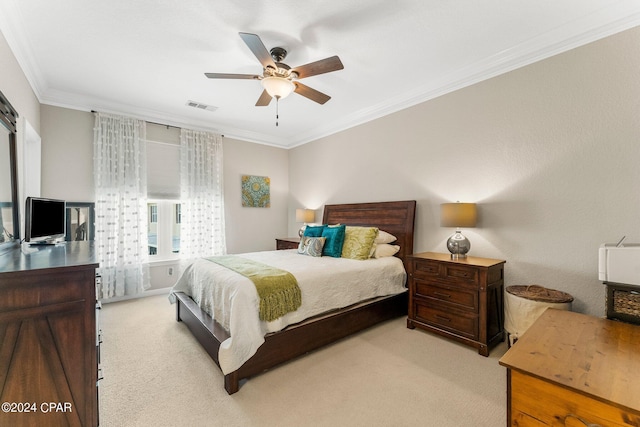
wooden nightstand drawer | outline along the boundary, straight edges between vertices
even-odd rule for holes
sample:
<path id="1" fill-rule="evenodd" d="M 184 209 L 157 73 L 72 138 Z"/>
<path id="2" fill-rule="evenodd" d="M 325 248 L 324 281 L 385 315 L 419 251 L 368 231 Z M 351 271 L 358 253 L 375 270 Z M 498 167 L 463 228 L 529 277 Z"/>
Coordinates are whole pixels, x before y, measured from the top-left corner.
<path id="1" fill-rule="evenodd" d="M 479 276 L 477 268 L 467 266 L 455 265 L 443 265 L 443 279 L 444 279 L 459 283 L 471 284 L 472 285 L 477 286 Z"/>
<path id="2" fill-rule="evenodd" d="M 415 295 L 430 298 L 444 303 L 453 305 L 459 308 L 472 311 L 473 313 L 477 313 L 478 307 L 478 295 L 477 291 L 440 284 L 436 284 L 417 279 L 415 281 Z"/>
<path id="3" fill-rule="evenodd" d="M 424 279 L 431 279 L 429 278 L 444 280 L 455 283 L 474 286 L 478 283 L 479 277 L 478 269 L 470 266 L 451 264 L 446 264 L 436 261 L 418 260 L 414 260 L 412 266 L 414 277 Z"/>
<path id="4" fill-rule="evenodd" d="M 440 276 L 440 263 L 433 261 L 417 260 L 413 260 L 412 265 L 413 275 L 418 278 L 426 278 L 424 279 L 432 278 Z"/>
<path id="5" fill-rule="evenodd" d="M 435 326 L 466 337 L 470 339 L 477 339 L 477 317 L 474 316 L 464 315 L 450 311 L 441 310 L 430 305 L 428 303 L 416 302 L 414 307 L 416 320 L 430 324 Z"/>

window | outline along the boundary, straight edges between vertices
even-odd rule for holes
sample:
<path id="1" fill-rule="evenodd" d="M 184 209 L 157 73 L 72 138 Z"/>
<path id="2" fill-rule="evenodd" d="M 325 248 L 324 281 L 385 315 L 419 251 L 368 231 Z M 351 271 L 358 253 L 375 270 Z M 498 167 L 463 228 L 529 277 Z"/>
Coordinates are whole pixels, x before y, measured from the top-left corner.
<path id="1" fill-rule="evenodd" d="M 153 200 L 148 202 L 148 242 L 149 254 L 152 260 L 168 259 L 175 258 L 175 254 L 180 253 L 180 203 L 170 200 Z"/>
<path id="2" fill-rule="evenodd" d="M 180 224 L 181 220 L 179 199 L 180 195 L 180 178 L 179 169 L 180 149 L 179 130 L 147 123 L 147 180 L 148 214 L 148 233 L 150 261 L 163 261 L 177 258 L 180 251 Z"/>
<path id="3" fill-rule="evenodd" d="M 148 205 L 149 207 L 149 222 L 152 223 L 157 223 L 157 204 L 153 203 Z"/>

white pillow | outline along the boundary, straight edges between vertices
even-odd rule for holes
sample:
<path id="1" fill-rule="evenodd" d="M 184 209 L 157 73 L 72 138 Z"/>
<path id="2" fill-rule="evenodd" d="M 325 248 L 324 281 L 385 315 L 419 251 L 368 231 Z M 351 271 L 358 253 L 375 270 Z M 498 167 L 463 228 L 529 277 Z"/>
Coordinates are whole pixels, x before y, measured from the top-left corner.
<path id="1" fill-rule="evenodd" d="M 316 237 L 302 236 L 298 248 L 298 253 L 315 257 L 321 257 L 326 238 L 322 237 Z"/>
<path id="2" fill-rule="evenodd" d="M 390 257 L 396 254 L 400 250 L 400 246 L 396 245 L 384 244 L 376 244 L 375 247 L 375 251 L 373 255 L 374 258 Z"/>
<path id="3" fill-rule="evenodd" d="M 386 244 L 391 243 L 397 240 L 397 238 L 389 233 L 386 232 L 382 230 L 379 230 L 378 235 L 374 241 L 375 244 Z"/>

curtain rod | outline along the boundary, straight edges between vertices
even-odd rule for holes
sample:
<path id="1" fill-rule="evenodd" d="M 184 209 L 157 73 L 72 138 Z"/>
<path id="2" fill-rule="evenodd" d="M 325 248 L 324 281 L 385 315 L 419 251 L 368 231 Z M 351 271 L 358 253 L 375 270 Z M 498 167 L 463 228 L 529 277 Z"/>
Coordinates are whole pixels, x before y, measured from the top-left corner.
<path id="1" fill-rule="evenodd" d="M 160 123 L 144 120 L 147 123 L 162 126 L 166 126 L 164 127 L 171 128 L 182 129 L 182 128 L 177 126 L 166 124 Z M 91 110 L 91 113 L 97 113 L 99 112 L 95 110 Z M 223 133 L 219 136 L 224 137 Z"/>

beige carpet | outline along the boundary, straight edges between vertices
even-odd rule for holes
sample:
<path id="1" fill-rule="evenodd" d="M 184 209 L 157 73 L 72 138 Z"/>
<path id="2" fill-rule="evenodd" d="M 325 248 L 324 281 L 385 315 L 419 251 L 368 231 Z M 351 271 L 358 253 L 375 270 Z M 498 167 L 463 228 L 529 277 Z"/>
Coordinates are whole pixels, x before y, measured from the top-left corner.
<path id="1" fill-rule="evenodd" d="M 476 426 L 497 427 L 506 425 L 506 370 L 497 363 L 506 348 L 504 343 L 492 351 L 489 358 L 481 357 L 475 350 L 423 331 L 406 329 L 406 318 L 395 319 L 254 377 L 242 384 L 239 392 L 229 397 L 224 390 L 222 373 L 182 324 L 175 321 L 175 308 L 164 295 L 105 304 L 100 318 L 103 332 L 102 357 L 105 378 L 100 382 L 100 426 L 452 426 Z"/>

